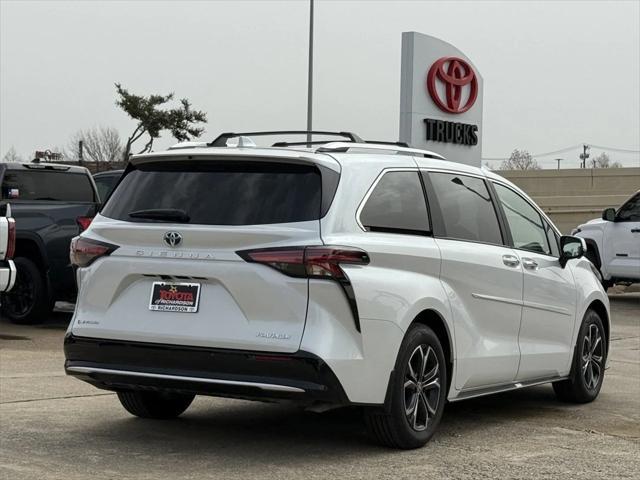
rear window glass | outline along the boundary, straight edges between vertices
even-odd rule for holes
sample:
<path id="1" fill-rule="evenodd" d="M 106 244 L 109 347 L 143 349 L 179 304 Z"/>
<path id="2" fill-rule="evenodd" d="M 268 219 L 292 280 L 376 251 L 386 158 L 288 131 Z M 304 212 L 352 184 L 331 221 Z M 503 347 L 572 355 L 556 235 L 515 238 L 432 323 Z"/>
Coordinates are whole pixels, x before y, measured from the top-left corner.
<path id="1" fill-rule="evenodd" d="M 95 202 L 93 187 L 87 174 L 57 171 L 35 170 L 16 170 L 6 169 L 1 188 L 2 198 L 14 201 L 27 200 L 63 201 L 74 202 Z"/>
<path id="2" fill-rule="evenodd" d="M 146 222 L 163 221 L 158 219 L 131 217 L 129 213 L 153 210 L 181 210 L 189 217 L 188 223 L 212 225 L 251 225 L 298 222 L 320 219 L 322 181 L 320 173 L 315 167 L 272 163 L 242 163 L 200 162 L 170 162 L 141 165 L 126 175 L 107 202 L 101 213 L 105 217 L 134 222 Z"/>

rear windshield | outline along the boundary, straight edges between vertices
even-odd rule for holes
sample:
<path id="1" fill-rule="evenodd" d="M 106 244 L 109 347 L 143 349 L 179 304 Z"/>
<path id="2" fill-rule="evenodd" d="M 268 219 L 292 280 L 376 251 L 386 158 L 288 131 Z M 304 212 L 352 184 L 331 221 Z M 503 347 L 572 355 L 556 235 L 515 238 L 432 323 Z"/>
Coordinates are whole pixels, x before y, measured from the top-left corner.
<path id="1" fill-rule="evenodd" d="M 187 223 L 213 225 L 249 225 L 300 222 L 319 219 L 321 215 L 321 200 L 322 181 L 320 173 L 315 167 L 273 163 L 199 162 L 168 162 L 140 165 L 125 176 L 100 213 L 109 218 L 134 222 L 155 222 L 163 220 L 133 217 L 129 213 L 153 210 L 180 210 L 190 218 Z"/>
<path id="2" fill-rule="evenodd" d="M 34 200 L 80 202 L 95 202 L 94 190 L 87 174 L 60 171 L 40 170 L 18 170 L 6 169 L 1 188 L 1 199 L 14 201 L 25 200 Z"/>

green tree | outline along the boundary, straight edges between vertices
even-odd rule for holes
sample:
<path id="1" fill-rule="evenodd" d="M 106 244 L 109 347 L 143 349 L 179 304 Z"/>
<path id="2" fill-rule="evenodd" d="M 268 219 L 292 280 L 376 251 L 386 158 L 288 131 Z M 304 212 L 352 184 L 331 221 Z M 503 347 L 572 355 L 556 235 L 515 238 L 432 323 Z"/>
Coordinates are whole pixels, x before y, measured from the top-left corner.
<path id="1" fill-rule="evenodd" d="M 177 141 L 185 141 L 198 137 L 204 132 L 204 128 L 195 125 L 206 122 L 206 113 L 192 109 L 189 100 L 181 98 L 179 107 L 166 109 L 160 108 L 174 99 L 174 94 L 145 96 L 132 94 L 120 84 L 115 83 L 118 97 L 116 104 L 126 112 L 137 124 L 136 128 L 126 141 L 123 154 L 125 162 L 130 155 L 133 144 L 146 134 L 148 141 L 138 153 L 143 153 L 151 151 L 155 139 L 159 137 L 162 131 L 168 130 Z"/>
<path id="2" fill-rule="evenodd" d="M 501 170 L 534 170 L 541 169 L 537 162 L 527 150 L 521 150 L 515 149 L 511 154 L 509 159 L 503 161 L 500 167 Z"/>

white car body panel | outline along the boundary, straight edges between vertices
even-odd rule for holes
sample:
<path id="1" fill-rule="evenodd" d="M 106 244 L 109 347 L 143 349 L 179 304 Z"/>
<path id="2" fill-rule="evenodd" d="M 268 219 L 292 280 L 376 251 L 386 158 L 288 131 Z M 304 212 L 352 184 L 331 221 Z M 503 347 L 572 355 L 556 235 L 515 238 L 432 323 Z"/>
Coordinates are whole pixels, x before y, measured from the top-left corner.
<path id="1" fill-rule="evenodd" d="M 623 221 L 608 221 L 601 218 L 592 220 L 577 227 L 575 235 L 585 239 L 594 245 L 598 252 L 600 263 L 599 270 L 604 280 L 621 279 L 628 281 L 640 281 L 640 221 L 627 220 Z M 640 195 L 639 191 L 634 196 Z"/>
<path id="2" fill-rule="evenodd" d="M 296 224 L 295 228 L 286 224 L 249 227 L 218 227 L 214 233 L 204 226 L 184 225 L 170 227 L 165 224 L 133 224 L 109 219 L 99 215 L 93 221 L 88 238 L 123 246 L 107 259 L 98 261 L 79 272 L 80 293 L 73 321 L 73 332 L 79 336 L 223 348 L 289 352 L 297 351 L 300 345 L 306 316 L 308 289 L 307 280 L 288 277 L 266 266 L 244 262 L 235 252 L 240 249 L 315 244 L 320 244 L 317 221 Z M 161 275 L 201 284 L 200 305 L 197 313 L 154 312 L 147 308 L 153 282 L 161 280 Z M 162 243 L 164 233 L 177 228 L 182 232 L 184 249 L 171 249 Z"/>
<path id="3" fill-rule="evenodd" d="M 7 292 L 12 289 L 16 278 L 16 268 L 13 260 L 5 260 L 8 246 L 9 234 L 9 219 L 5 217 L 0 217 L 0 292 Z"/>
<path id="4" fill-rule="evenodd" d="M 522 191 L 494 173 L 451 162 L 400 155 L 347 153 L 318 154 L 300 150 L 242 148 L 177 150 L 134 157 L 134 163 L 192 157 L 282 160 L 322 165 L 342 174 L 330 210 L 320 221 L 273 225 L 234 227 L 137 223 L 117 221 L 98 215 L 83 237 L 119 245 L 118 251 L 78 271 L 80 297 L 68 332 L 76 336 L 231 349 L 289 353 L 300 350 L 314 354 L 326 362 L 341 383 L 349 402 L 382 405 L 403 337 L 413 322 L 428 314 L 442 319 L 449 341 L 450 361 L 453 367 L 449 400 L 513 383 L 557 379 L 568 374 L 580 322 L 591 302 L 600 301 L 608 313 L 608 301 L 586 259 L 571 261 L 563 270 L 557 259 L 504 246 L 413 235 L 365 231 L 358 221 L 359 210 L 379 175 L 389 171 L 447 171 L 465 173 L 502 182 L 526 196 Z M 235 252 L 241 249 L 320 244 L 359 247 L 370 254 L 369 265 L 343 265 L 356 296 L 361 330 L 357 331 L 346 297 L 335 281 L 289 277 L 270 267 L 245 262 Z M 159 275 L 182 277 L 202 283 L 201 302 L 198 314 L 153 313 L 147 309 L 150 287 Z M 161 244 L 164 232 L 177 229 L 184 235 L 184 247 L 172 250 Z M 539 262 L 537 271 L 525 271 L 521 263 L 529 257 Z M 520 259 L 518 266 L 507 266 L 502 259 L 506 254 Z M 258 335 L 274 332 L 276 337 Z"/>

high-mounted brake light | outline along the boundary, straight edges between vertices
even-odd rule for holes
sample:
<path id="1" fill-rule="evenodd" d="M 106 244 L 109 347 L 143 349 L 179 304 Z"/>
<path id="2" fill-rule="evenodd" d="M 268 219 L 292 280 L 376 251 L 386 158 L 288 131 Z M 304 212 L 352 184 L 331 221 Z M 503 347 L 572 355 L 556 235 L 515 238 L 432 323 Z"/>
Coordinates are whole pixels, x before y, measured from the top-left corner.
<path id="1" fill-rule="evenodd" d="M 89 265 L 99 258 L 110 254 L 118 248 L 118 246 L 78 236 L 72 239 L 70 247 L 70 258 L 71 264 L 77 267 L 85 267 Z"/>
<path id="2" fill-rule="evenodd" d="M 308 246 L 306 247 L 295 247 L 273 248 L 238 251 L 238 255 L 248 262 L 263 264 L 271 267 L 289 276 L 307 278 L 319 278 L 337 281 L 342 288 L 346 296 L 354 318 L 356 329 L 360 332 L 360 323 L 355 295 L 349 279 L 345 271 L 341 268 L 341 264 L 366 265 L 370 262 L 369 255 L 363 250 L 353 247 L 331 246 Z"/>
<path id="3" fill-rule="evenodd" d="M 6 259 L 11 259 L 15 256 L 16 238 L 16 229 L 15 220 L 12 218 L 8 218 L 8 241 L 7 248 L 5 256 Z"/>
<path id="4" fill-rule="evenodd" d="M 76 220 L 77 223 L 80 228 L 80 233 L 88 229 L 93 219 L 94 218 L 90 217 L 80 216 L 82 217 L 77 217 Z"/>

